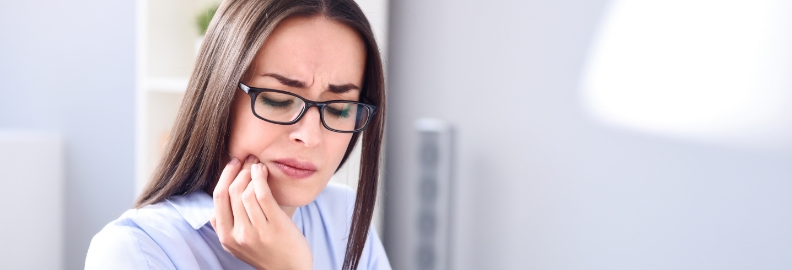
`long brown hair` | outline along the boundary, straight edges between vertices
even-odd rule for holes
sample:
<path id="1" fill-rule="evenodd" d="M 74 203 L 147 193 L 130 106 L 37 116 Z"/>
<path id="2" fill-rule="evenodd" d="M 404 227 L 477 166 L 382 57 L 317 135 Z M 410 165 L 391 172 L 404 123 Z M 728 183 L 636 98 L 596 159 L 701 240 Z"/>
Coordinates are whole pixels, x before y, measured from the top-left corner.
<path id="1" fill-rule="evenodd" d="M 163 156 L 151 179 L 136 202 L 135 207 L 139 208 L 162 201 L 173 195 L 182 195 L 201 190 L 210 194 L 229 158 L 227 150 L 230 126 L 230 109 L 237 85 L 258 51 L 279 22 L 290 16 L 323 16 L 343 23 L 356 30 L 365 44 L 367 52 L 361 101 L 378 106 L 377 112 L 362 135 L 362 150 L 357 195 L 342 269 L 356 269 L 368 234 L 377 193 L 381 146 L 385 115 L 385 100 L 384 77 L 380 55 L 370 24 L 357 4 L 352 0 L 226 0 L 221 4 L 206 33 L 169 141 Z M 359 133 L 354 133 L 341 163 L 343 165 L 358 140 Z"/>

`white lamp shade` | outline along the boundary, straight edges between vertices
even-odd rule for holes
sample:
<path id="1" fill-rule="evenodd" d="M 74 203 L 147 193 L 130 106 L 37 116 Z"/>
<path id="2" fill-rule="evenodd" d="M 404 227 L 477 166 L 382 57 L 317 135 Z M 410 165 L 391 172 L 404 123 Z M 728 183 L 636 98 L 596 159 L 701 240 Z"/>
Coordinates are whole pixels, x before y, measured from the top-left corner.
<path id="1" fill-rule="evenodd" d="M 618 127 L 661 135 L 693 140 L 747 146 L 771 147 L 792 146 L 792 1 L 763 0 L 747 1 L 682 0 L 643 1 L 633 0 L 614 0 L 606 12 L 598 33 L 593 41 L 587 64 L 583 70 L 581 85 L 583 105 L 595 119 Z"/>

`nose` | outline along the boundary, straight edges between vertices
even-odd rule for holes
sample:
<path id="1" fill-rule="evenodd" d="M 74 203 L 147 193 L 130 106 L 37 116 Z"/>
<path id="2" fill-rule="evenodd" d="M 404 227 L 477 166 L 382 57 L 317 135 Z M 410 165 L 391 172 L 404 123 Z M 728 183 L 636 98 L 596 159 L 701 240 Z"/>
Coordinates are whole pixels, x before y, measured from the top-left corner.
<path id="1" fill-rule="evenodd" d="M 324 127 L 321 122 L 319 108 L 317 107 L 312 107 L 307 110 L 303 116 L 298 122 L 294 124 L 294 128 L 289 136 L 291 140 L 303 144 L 307 147 L 313 147 L 321 143 L 322 138 L 321 134 Z"/>

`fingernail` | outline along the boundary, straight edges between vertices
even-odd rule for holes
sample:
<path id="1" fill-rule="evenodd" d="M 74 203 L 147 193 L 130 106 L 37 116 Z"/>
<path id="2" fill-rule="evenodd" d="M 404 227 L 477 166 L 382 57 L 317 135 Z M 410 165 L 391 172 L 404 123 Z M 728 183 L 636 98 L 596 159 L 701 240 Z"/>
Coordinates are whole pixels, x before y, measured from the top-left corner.
<path id="1" fill-rule="evenodd" d="M 239 160 L 236 158 L 232 158 L 232 160 L 230 162 L 231 165 L 235 165 L 239 164 Z"/>
<path id="2" fill-rule="evenodd" d="M 258 170 L 259 168 L 258 169 L 259 164 L 252 164 L 251 169 L 252 170 Z"/>
<path id="3" fill-rule="evenodd" d="M 246 160 L 247 163 L 251 163 L 254 162 L 254 161 L 256 157 L 252 155 L 249 155 Z"/>

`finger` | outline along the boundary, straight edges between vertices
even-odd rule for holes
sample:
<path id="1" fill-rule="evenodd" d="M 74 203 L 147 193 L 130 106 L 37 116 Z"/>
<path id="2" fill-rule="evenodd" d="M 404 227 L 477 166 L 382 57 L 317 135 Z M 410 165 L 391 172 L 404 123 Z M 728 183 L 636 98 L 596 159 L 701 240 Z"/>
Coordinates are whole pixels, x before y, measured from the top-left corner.
<path id="1" fill-rule="evenodd" d="M 264 213 L 261 208 L 257 199 L 256 193 L 254 189 L 253 180 L 248 185 L 243 193 L 242 200 L 244 206 L 251 224 L 255 227 L 266 225 L 266 218 Z M 260 170 L 256 167 L 262 166 L 259 164 L 254 164 L 250 167 L 252 172 Z"/>
<path id="2" fill-rule="evenodd" d="M 216 231 L 221 232 L 228 231 L 232 228 L 233 224 L 230 200 L 228 192 L 228 188 L 233 179 L 235 178 L 239 171 L 241 166 L 241 162 L 237 158 L 233 158 L 226 166 L 223 171 L 213 192 L 213 199 L 215 208 L 214 213 L 216 220 L 216 224 L 213 225 Z"/>
<path id="3" fill-rule="evenodd" d="M 268 221 L 277 216 L 278 213 L 282 211 L 272 195 L 271 190 L 268 184 L 268 168 L 262 164 L 259 165 L 256 170 L 251 171 L 252 181 L 258 202 L 264 214 Z"/>
<path id="4" fill-rule="evenodd" d="M 229 187 L 229 193 L 233 217 L 234 227 L 240 226 L 249 225 L 250 221 L 248 217 L 245 209 L 242 203 L 242 194 L 249 183 L 251 179 L 250 174 L 250 169 L 251 165 L 258 162 L 255 156 L 250 155 L 246 160 L 241 170 Z"/>

